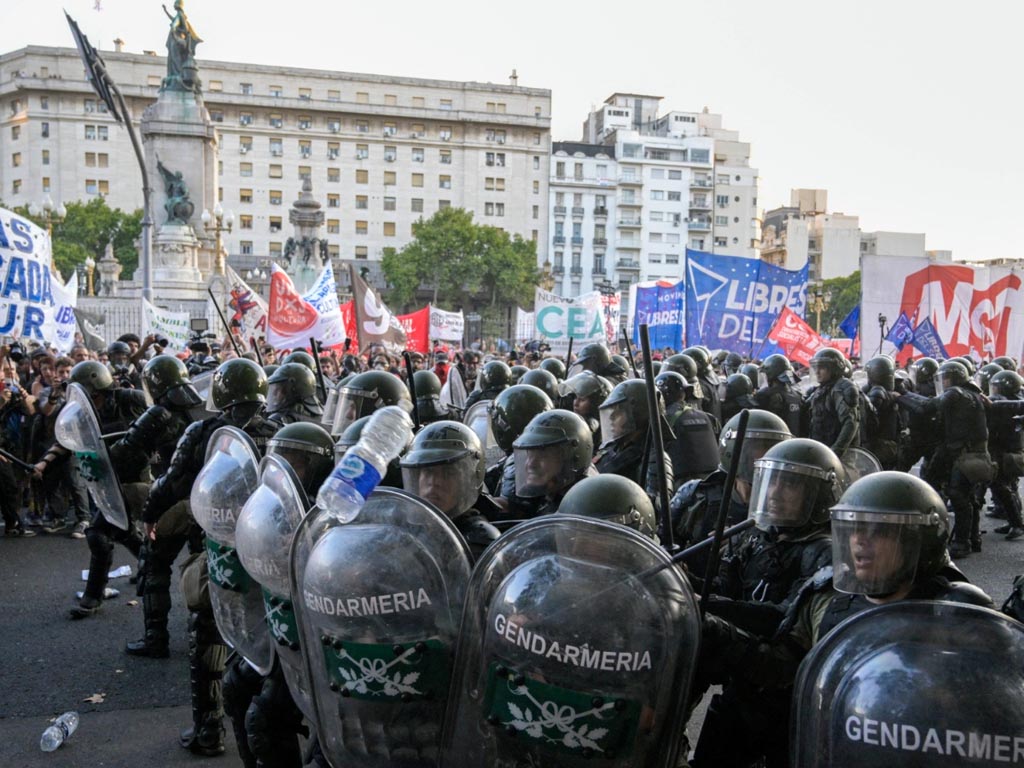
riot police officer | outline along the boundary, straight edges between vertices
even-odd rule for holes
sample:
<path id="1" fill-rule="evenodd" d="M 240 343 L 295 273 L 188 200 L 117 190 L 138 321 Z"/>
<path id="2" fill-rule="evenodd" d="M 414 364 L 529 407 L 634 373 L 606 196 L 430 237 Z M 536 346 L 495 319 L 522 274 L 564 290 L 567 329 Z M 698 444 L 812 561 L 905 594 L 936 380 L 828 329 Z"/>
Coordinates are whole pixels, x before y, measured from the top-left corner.
<path id="1" fill-rule="evenodd" d="M 602 443 L 594 459 L 595 467 L 599 473 L 612 473 L 626 477 L 643 486 L 653 500 L 658 496 L 657 463 L 660 459 L 664 464 L 668 488 L 674 490 L 671 459 L 664 451 L 660 457 L 652 451 L 647 455 L 646 446 L 650 417 L 646 384 L 642 380 L 632 379 L 618 384 L 600 408 Z M 643 466 L 646 455 L 647 465 Z"/>
<path id="2" fill-rule="evenodd" d="M 743 357 L 736 352 L 730 352 L 725 355 L 722 365 L 723 374 L 726 378 L 737 373 L 741 373 L 740 368 L 743 364 Z"/>
<path id="3" fill-rule="evenodd" d="M 513 443 L 516 472 L 515 492 L 519 497 L 544 499 L 537 515 L 554 512 L 567 491 L 576 483 L 585 477 L 599 474 L 593 466 L 593 441 L 590 429 L 581 417 L 560 408 L 537 414 Z"/>
<path id="4" fill-rule="evenodd" d="M 436 374 L 428 370 L 416 370 L 413 375 L 416 398 L 416 411 L 421 425 L 451 418 L 447 408 L 441 405 L 440 400 L 442 385 Z"/>
<path id="5" fill-rule="evenodd" d="M 694 479 L 701 480 L 716 469 L 718 450 L 713 421 L 711 417 L 687 401 L 686 394 L 693 389 L 679 373 L 668 371 L 655 376 L 655 385 L 664 399 L 666 410 L 666 420 L 672 432 L 665 435 L 666 450 L 672 461 L 674 482 L 679 486 Z"/>
<path id="6" fill-rule="evenodd" d="M 911 367 L 911 378 L 914 384 L 914 391 L 923 396 L 932 397 L 936 395 L 936 386 L 935 377 L 938 372 L 939 364 L 933 358 L 927 357 L 923 357 L 915 361 Z"/>
<path id="7" fill-rule="evenodd" d="M 530 385 L 539 389 L 543 392 L 551 399 L 553 403 L 560 397 L 560 390 L 558 381 L 552 373 L 542 369 L 538 368 L 529 371 L 520 378 L 518 384 Z"/>
<path id="8" fill-rule="evenodd" d="M 753 384 L 745 374 L 739 373 L 733 373 L 726 379 L 724 397 L 721 403 L 722 418 L 727 421 L 744 409 L 753 409 L 759 407 L 752 397 L 753 391 Z"/>
<path id="9" fill-rule="evenodd" d="M 267 381 L 268 389 L 266 409 L 269 418 L 283 425 L 301 421 L 319 422 L 323 415 L 323 408 L 317 396 L 317 383 L 315 373 L 303 362 L 285 362 L 277 368 Z M 300 355 L 310 357 L 308 353 L 293 352 L 289 357 Z"/>
<path id="10" fill-rule="evenodd" d="M 898 458 L 900 427 L 899 411 L 896 404 L 895 387 L 895 364 L 889 356 L 877 356 L 868 361 L 865 368 L 869 382 L 861 388 L 873 408 L 874 417 L 869 432 L 863 436 L 862 443 L 877 458 L 883 469 L 888 470 L 896 469 Z"/>
<path id="11" fill-rule="evenodd" d="M 1004 534 L 1008 540 L 1015 540 L 1024 536 L 1024 524 L 1021 499 L 1017 491 L 1019 480 L 1024 471 L 1024 441 L 1022 437 L 1020 419 L 1010 416 L 996 405 L 989 412 L 988 426 L 989 432 L 989 449 L 996 468 L 996 475 L 991 485 L 993 499 L 1006 514 L 1007 523 L 995 529 L 995 533 Z M 990 396 L 994 404 L 1004 402 L 1020 403 L 1024 379 L 1014 371 L 1002 369 L 989 380 Z"/>
<path id="12" fill-rule="evenodd" d="M 403 486 L 406 490 L 433 504 L 452 520 L 469 545 L 475 561 L 500 533 L 474 508 L 483 490 L 485 468 L 483 450 L 478 437 L 467 425 L 452 421 L 441 421 L 424 427 L 415 437 L 409 450 L 401 459 Z"/>
<path id="13" fill-rule="evenodd" d="M 793 435 L 801 434 L 801 412 L 803 399 L 800 393 L 796 390 L 797 378 L 791 363 L 783 354 L 772 354 L 765 359 L 762 368 L 767 384 L 754 394 L 753 398 L 759 409 L 771 412 L 783 420 Z"/>
<path id="14" fill-rule="evenodd" d="M 466 405 L 467 410 L 479 400 L 492 400 L 504 389 L 512 384 L 512 373 L 508 365 L 498 360 L 493 360 L 488 362 L 480 369 L 476 389 L 467 396 Z"/>
<path id="15" fill-rule="evenodd" d="M 600 445 L 600 422 L 599 409 L 601 405 L 610 394 L 613 388 L 608 380 L 590 371 L 583 371 L 563 381 L 560 387 L 559 407 L 572 411 L 583 418 L 592 429 L 595 444 Z"/>
<path id="16" fill-rule="evenodd" d="M 556 514 L 565 514 L 596 518 L 624 525 L 658 542 L 656 514 L 651 500 L 640 486 L 627 478 L 617 475 L 605 474 L 586 478 L 573 486 L 563 497 Z"/>
<path id="17" fill-rule="evenodd" d="M 681 353 L 670 356 L 664 363 L 659 373 L 674 372 L 683 376 L 689 387 L 686 397 L 687 403 L 699 409 L 704 410 L 703 406 L 704 402 L 703 389 L 698 378 L 697 365 L 694 360 L 687 355 Z M 715 420 L 715 426 L 716 436 L 720 428 L 721 423 Z"/>
<path id="18" fill-rule="evenodd" d="M 494 497 L 504 499 L 507 505 L 505 511 L 500 517 L 515 520 L 523 520 L 535 516 L 542 502 L 542 497 L 521 498 L 515 492 L 516 472 L 513 444 L 536 415 L 553 409 L 553 403 L 542 391 L 529 385 L 517 384 L 502 391 L 491 404 L 489 413 L 492 433 L 498 445 L 506 455 L 504 459 L 492 467 L 487 468 L 485 483 L 488 493 Z"/>
<path id="19" fill-rule="evenodd" d="M 817 385 L 808 396 L 806 402 L 809 424 L 807 436 L 829 446 L 840 457 L 848 448 L 859 447 L 860 415 L 860 397 L 855 384 L 844 375 L 849 363 L 841 351 L 830 348 L 822 348 L 815 353 L 810 362 L 810 366 L 816 378 Z"/>
<path id="20" fill-rule="evenodd" d="M 936 449 L 923 477 L 937 489 L 943 488 L 955 514 L 955 526 L 950 551 L 951 557 L 960 558 L 981 550 L 980 507 L 972 492 L 974 484 L 992 480 L 992 467 L 987 449 L 988 431 L 984 398 L 970 383 L 967 370 L 962 363 L 947 361 L 938 368 L 937 397 L 928 398 L 916 393 L 904 393 L 897 398 L 899 405 L 919 414 L 939 416 L 943 431 L 943 441 Z"/>
<path id="21" fill-rule="evenodd" d="M 339 384 L 337 403 L 331 431 L 333 435 L 337 436 L 343 433 L 347 427 L 360 418 L 372 415 L 376 409 L 389 405 L 397 405 L 408 413 L 412 412 L 412 401 L 407 387 L 398 377 L 383 371 L 366 371 L 352 376 L 349 380 Z"/>
<path id="22" fill-rule="evenodd" d="M 123 341 L 113 341 L 107 348 L 108 365 L 116 385 L 120 387 L 138 389 L 140 385 L 140 377 L 131 360 L 132 351 L 130 345 Z"/>
<path id="23" fill-rule="evenodd" d="M 697 366 L 697 377 L 701 385 L 702 410 L 710 414 L 721 424 L 722 416 L 720 398 L 718 390 L 719 380 L 714 371 L 709 353 L 702 347 L 694 346 L 683 350 L 683 354 L 692 359 Z"/>
<path id="24" fill-rule="evenodd" d="M 583 346 L 569 368 L 567 376 L 571 377 L 583 371 L 590 371 L 608 380 L 613 386 L 625 380 L 627 375 L 625 367 L 615 362 L 610 351 L 603 343 L 591 343 Z"/>
<path id="25" fill-rule="evenodd" d="M 566 367 L 562 360 L 555 357 L 546 357 L 539 363 L 539 368 L 547 371 L 553 375 L 559 383 L 567 379 L 566 372 Z"/>

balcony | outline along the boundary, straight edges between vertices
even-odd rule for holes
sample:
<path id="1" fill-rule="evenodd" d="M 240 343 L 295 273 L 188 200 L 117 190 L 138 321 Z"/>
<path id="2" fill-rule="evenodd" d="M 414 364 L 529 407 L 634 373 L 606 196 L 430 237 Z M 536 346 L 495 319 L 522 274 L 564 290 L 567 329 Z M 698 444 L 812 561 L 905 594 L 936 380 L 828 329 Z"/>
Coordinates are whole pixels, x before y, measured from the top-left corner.
<path id="1" fill-rule="evenodd" d="M 573 218 L 583 218 L 586 210 L 582 207 L 578 207 L 574 206 L 572 209 L 572 214 Z"/>
<path id="2" fill-rule="evenodd" d="M 567 211 L 566 206 L 554 206 L 553 210 L 554 216 L 560 216 L 564 217 Z"/>
<path id="3" fill-rule="evenodd" d="M 603 237 L 595 237 L 592 241 L 595 248 L 600 247 L 605 247 L 607 244 L 607 238 Z"/>
<path id="4" fill-rule="evenodd" d="M 640 250 L 641 246 L 641 241 L 638 239 L 621 239 L 616 242 L 616 247 L 619 249 Z"/>
<path id="5" fill-rule="evenodd" d="M 713 182 L 709 179 L 693 179 L 690 186 L 693 188 L 698 188 L 709 189 L 713 187 Z"/>
<path id="6" fill-rule="evenodd" d="M 622 271 L 628 270 L 633 271 L 640 271 L 640 264 L 638 260 L 628 259 L 618 259 L 616 263 L 616 269 Z"/>
<path id="7" fill-rule="evenodd" d="M 579 247 L 583 246 L 584 238 L 581 236 L 573 236 L 571 239 L 572 246 Z"/>
<path id="8" fill-rule="evenodd" d="M 564 246 L 565 242 L 565 236 L 557 235 L 552 237 L 553 245 L 560 245 Z"/>
<path id="9" fill-rule="evenodd" d="M 711 229 L 711 221 L 698 219 L 699 220 L 692 220 L 688 222 L 687 227 L 690 230 L 698 230 L 707 231 Z"/>
<path id="10" fill-rule="evenodd" d="M 571 275 L 576 277 L 581 276 L 583 271 L 581 265 L 573 265 L 571 268 Z"/>
<path id="11" fill-rule="evenodd" d="M 595 218 L 606 218 L 608 214 L 607 208 L 602 206 L 593 208 L 593 214 Z"/>
<path id="12" fill-rule="evenodd" d="M 637 198 L 623 198 L 618 201 L 619 207 L 642 207 L 643 204 L 641 199 Z"/>
<path id="13" fill-rule="evenodd" d="M 711 210 L 713 204 L 707 199 L 693 199 L 690 203 L 690 210 Z"/>
<path id="14" fill-rule="evenodd" d="M 639 218 L 622 218 L 624 219 L 619 219 L 617 223 L 619 227 L 638 228 L 642 226 L 642 220 Z"/>
<path id="15" fill-rule="evenodd" d="M 620 185 L 629 185 L 642 186 L 643 182 L 642 177 L 629 175 L 627 176 L 621 176 L 617 179 Z"/>
<path id="16" fill-rule="evenodd" d="M 565 270 L 563 265 L 556 264 L 552 269 L 552 274 L 557 275 L 563 275 Z"/>

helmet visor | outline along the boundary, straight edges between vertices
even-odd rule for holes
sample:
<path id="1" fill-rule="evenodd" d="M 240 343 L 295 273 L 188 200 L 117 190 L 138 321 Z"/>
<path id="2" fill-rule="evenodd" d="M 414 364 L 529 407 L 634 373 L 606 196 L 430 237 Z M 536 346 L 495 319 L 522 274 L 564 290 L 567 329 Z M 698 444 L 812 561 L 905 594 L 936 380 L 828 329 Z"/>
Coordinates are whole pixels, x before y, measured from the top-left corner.
<path id="1" fill-rule="evenodd" d="M 823 361 L 816 362 L 812 361 L 810 367 L 811 373 L 811 377 L 814 383 L 821 385 L 830 382 L 834 377 L 834 367 L 832 363 Z"/>
<path id="2" fill-rule="evenodd" d="M 333 451 L 326 453 L 305 442 L 295 440 L 271 438 L 267 451 L 267 455 L 276 455 L 282 458 L 291 466 L 309 498 L 315 498 L 319 485 L 334 466 Z"/>
<path id="3" fill-rule="evenodd" d="M 340 389 L 338 396 L 333 425 L 332 434 L 339 435 L 349 426 L 363 416 L 371 413 L 376 402 L 376 393 L 368 391 L 345 387 Z"/>
<path id="4" fill-rule="evenodd" d="M 402 467 L 402 480 L 404 489 L 435 505 L 450 518 L 457 518 L 471 508 L 478 498 L 480 491 L 478 480 L 479 458 L 471 453 L 454 461 L 446 460 L 436 463 Z"/>
<path id="5" fill-rule="evenodd" d="M 628 402 L 624 401 L 600 409 L 600 419 L 603 444 L 609 444 L 639 430 L 640 426 L 634 418 Z"/>
<path id="6" fill-rule="evenodd" d="M 275 413 L 287 409 L 292 403 L 290 382 L 286 381 L 278 381 L 268 385 L 267 408 L 268 413 Z"/>
<path id="7" fill-rule="evenodd" d="M 954 385 L 951 379 L 948 375 L 936 375 L 934 378 L 936 396 L 942 395 L 946 390 L 951 389 Z"/>
<path id="8" fill-rule="evenodd" d="M 578 361 L 572 364 L 568 370 L 566 376 L 567 379 L 590 369 L 586 367 L 586 360 L 582 361 Z"/>
<path id="9" fill-rule="evenodd" d="M 759 529 L 766 530 L 773 528 L 800 528 L 808 523 L 814 510 L 821 481 L 821 471 L 802 465 L 778 461 L 760 459 L 755 465 L 750 505 L 750 515 Z"/>
<path id="10" fill-rule="evenodd" d="M 182 384 L 167 391 L 164 396 L 167 403 L 175 408 L 188 409 L 200 405 L 203 401 L 201 396 L 191 384 Z"/>
<path id="11" fill-rule="evenodd" d="M 770 448 L 789 437 L 769 433 L 752 433 L 748 431 L 743 443 L 737 475 L 739 479 L 752 482 L 755 475 L 755 463 L 763 457 Z"/>
<path id="12" fill-rule="evenodd" d="M 573 477 L 571 454 L 571 446 L 567 443 L 546 446 L 514 449 L 516 495 L 525 498 L 533 498 L 556 494 L 571 484 Z"/>
<path id="13" fill-rule="evenodd" d="M 889 595 L 912 581 L 916 573 L 921 547 L 921 534 L 918 515 L 865 513 L 861 511 L 832 509 L 833 586 L 838 590 L 850 594 Z"/>

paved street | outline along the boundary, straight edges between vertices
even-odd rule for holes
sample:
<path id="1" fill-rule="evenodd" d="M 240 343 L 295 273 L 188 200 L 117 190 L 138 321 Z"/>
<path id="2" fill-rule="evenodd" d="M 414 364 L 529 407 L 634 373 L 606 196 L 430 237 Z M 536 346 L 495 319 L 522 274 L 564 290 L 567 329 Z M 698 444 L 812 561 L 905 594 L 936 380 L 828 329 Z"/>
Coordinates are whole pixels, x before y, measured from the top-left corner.
<path id="1" fill-rule="evenodd" d="M 3 630 L 0 634 L 0 662 L 6 690 L 0 701 L 0 766 L 15 768 L 34 766 L 196 766 L 202 761 L 176 746 L 177 731 L 189 723 L 185 615 L 175 588 L 170 659 L 157 661 L 127 657 L 122 651 L 124 640 L 142 634 L 141 605 L 128 606 L 135 593 L 125 578 L 113 582 L 123 595 L 107 603 L 99 615 L 77 623 L 65 619 L 74 592 L 84 587 L 79 575 L 88 563 L 86 543 L 61 536 L 39 536 L 26 540 L 0 538 L 0 603 L 4 608 Z M 963 561 L 963 569 L 1000 603 L 1007 596 L 1013 575 L 1024 570 L 1024 541 L 1006 542 L 1000 536 L 985 535 L 986 552 Z M 50 717 L 75 708 L 83 716 L 78 732 L 57 752 L 46 756 L 38 750 L 38 740 Z M 240 765 L 230 737 L 228 755 L 212 763 L 225 766 Z M 115 567 L 131 561 L 121 548 L 116 551 Z M 82 700 L 96 693 L 106 694 L 103 703 L 87 703 Z"/>

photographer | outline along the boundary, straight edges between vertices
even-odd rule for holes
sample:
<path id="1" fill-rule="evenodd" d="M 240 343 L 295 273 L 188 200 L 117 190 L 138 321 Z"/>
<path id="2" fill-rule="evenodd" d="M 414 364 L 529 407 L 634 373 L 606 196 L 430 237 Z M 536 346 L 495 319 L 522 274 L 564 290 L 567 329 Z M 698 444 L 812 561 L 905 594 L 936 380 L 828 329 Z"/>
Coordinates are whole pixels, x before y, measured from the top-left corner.
<path id="1" fill-rule="evenodd" d="M 44 533 L 56 533 L 64 530 L 67 526 L 66 520 L 69 509 L 74 509 L 74 522 L 83 521 L 80 533 L 84 534 L 84 525 L 88 519 L 87 500 L 82 493 L 77 495 L 71 472 L 71 462 L 69 456 L 61 456 L 52 461 L 46 482 L 41 482 L 42 490 L 41 496 L 45 501 Z M 36 431 L 43 442 L 33 439 L 33 445 L 40 445 L 40 450 L 32 453 L 32 460 L 38 463 L 43 457 L 43 451 L 55 441 L 54 429 L 58 413 L 66 401 L 68 381 L 75 362 L 69 357 L 60 357 L 55 361 L 52 385 L 41 391 L 36 402 L 38 426 Z"/>
<path id="2" fill-rule="evenodd" d="M 17 343 L 8 348 L 1 348 L 2 358 L 0 365 L 0 440 L 0 447 L 20 458 L 22 433 L 26 418 L 33 413 L 35 399 L 22 388 L 19 381 L 15 353 L 24 357 L 24 349 Z M 12 464 L 5 459 L 0 458 L 0 508 L 5 524 L 5 535 L 29 537 L 36 533 L 26 528 L 20 516 L 22 493 L 19 483 L 19 478 L 15 476 Z"/>

